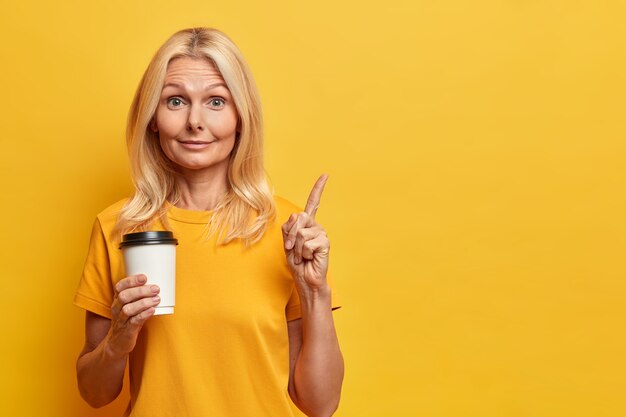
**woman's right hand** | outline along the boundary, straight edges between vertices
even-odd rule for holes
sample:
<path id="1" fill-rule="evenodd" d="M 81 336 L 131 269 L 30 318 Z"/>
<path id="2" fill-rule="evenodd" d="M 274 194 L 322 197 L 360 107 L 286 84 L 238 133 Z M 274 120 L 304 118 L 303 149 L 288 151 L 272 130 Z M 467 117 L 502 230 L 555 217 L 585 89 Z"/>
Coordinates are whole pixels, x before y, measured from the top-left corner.
<path id="1" fill-rule="evenodd" d="M 134 349 L 138 335 L 145 322 L 154 315 L 155 307 L 160 303 L 159 287 L 155 285 L 146 285 L 147 277 L 142 274 L 127 277 L 119 281 L 115 286 L 116 296 L 111 307 L 112 317 L 110 329 L 107 338 L 107 349 L 113 356 L 124 357 Z"/>

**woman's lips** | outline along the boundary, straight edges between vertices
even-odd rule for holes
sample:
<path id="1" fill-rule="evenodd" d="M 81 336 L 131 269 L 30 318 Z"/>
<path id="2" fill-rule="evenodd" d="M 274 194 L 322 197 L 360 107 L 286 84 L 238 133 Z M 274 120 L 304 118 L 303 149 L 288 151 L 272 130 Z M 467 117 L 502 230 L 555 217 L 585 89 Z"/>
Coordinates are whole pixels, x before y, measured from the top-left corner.
<path id="1" fill-rule="evenodd" d="M 178 141 L 178 143 L 182 146 L 187 149 L 196 150 L 203 149 L 207 147 L 211 144 L 213 143 L 213 141 L 209 142 L 210 141 Z"/>

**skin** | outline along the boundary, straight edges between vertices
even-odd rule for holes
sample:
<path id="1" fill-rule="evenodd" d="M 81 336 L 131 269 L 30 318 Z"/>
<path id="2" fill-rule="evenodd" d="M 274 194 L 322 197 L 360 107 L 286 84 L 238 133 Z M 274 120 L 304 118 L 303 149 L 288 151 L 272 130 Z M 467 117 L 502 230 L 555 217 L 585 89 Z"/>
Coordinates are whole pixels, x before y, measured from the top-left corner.
<path id="1" fill-rule="evenodd" d="M 178 170 L 177 181 L 182 195 L 178 207 L 192 210 L 212 210 L 228 188 L 227 177 L 229 158 L 235 143 L 238 126 L 238 116 L 231 96 L 220 73 L 210 61 L 190 58 L 178 58 L 170 61 L 160 101 L 150 128 L 159 133 L 161 146 L 168 158 L 176 164 Z M 288 391 L 295 404 L 309 416 L 331 416 L 338 406 L 344 370 L 343 360 L 338 343 L 331 311 L 331 292 L 326 280 L 330 245 L 324 229 L 314 220 L 327 177 L 323 174 L 314 185 L 303 213 L 292 214 L 282 227 L 285 254 L 301 301 L 302 318 L 288 322 L 290 365 Z M 133 350 L 142 327 L 152 316 L 159 301 L 157 285 L 148 286 L 145 275 L 133 275 L 120 280 L 116 285 L 111 320 L 90 312 L 86 312 L 86 342 L 77 362 L 78 385 L 82 396 L 91 406 L 100 407 L 113 401 L 120 393 L 128 355 Z"/>

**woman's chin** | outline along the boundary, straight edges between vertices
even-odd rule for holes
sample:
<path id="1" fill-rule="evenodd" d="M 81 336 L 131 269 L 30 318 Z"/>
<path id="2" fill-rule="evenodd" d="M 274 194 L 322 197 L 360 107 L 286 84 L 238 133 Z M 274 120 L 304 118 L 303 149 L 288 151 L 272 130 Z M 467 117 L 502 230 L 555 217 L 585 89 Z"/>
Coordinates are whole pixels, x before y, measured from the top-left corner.
<path id="1" fill-rule="evenodd" d="M 228 159 L 219 162 L 211 161 L 174 161 L 178 171 L 182 174 L 197 174 L 205 172 L 214 175 L 218 172 L 223 171 L 226 175 L 228 164 Z"/>

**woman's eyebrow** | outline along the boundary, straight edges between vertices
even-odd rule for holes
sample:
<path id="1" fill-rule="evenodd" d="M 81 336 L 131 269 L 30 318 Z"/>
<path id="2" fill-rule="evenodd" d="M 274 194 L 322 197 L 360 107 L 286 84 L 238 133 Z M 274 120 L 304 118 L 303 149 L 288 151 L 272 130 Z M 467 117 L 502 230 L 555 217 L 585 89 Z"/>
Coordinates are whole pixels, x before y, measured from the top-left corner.
<path id="1" fill-rule="evenodd" d="M 182 90 L 186 90 L 185 86 L 181 84 L 172 82 L 169 82 L 165 84 L 164 83 L 163 90 L 169 87 L 177 88 Z M 228 88 L 225 84 L 220 82 L 220 83 L 211 84 L 205 87 L 204 91 L 208 91 L 216 88 L 221 87 L 228 89 Z"/>

